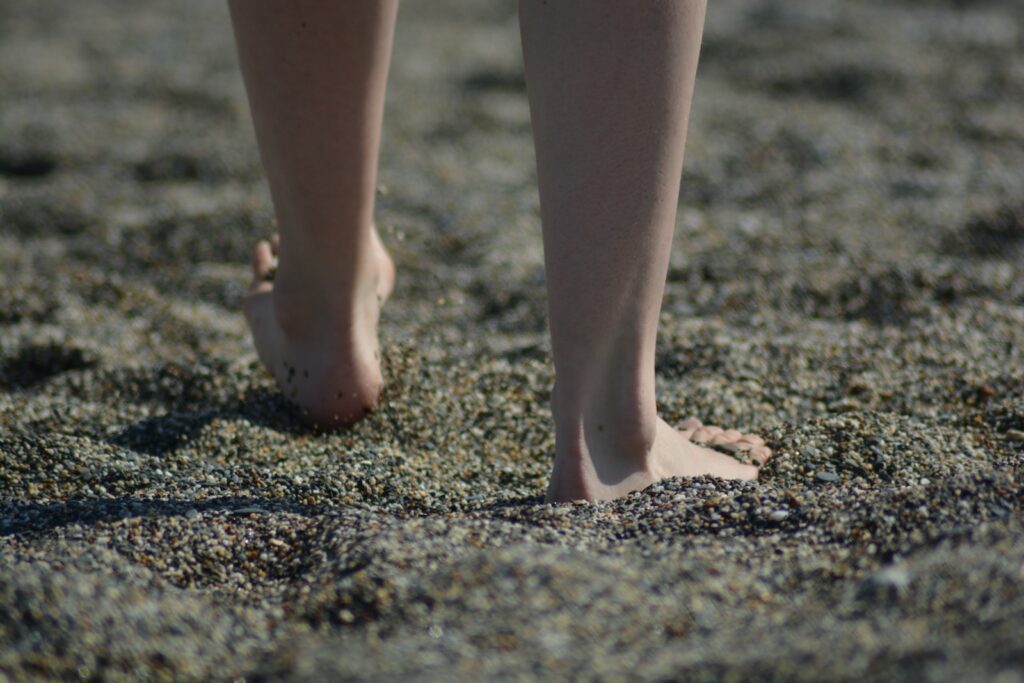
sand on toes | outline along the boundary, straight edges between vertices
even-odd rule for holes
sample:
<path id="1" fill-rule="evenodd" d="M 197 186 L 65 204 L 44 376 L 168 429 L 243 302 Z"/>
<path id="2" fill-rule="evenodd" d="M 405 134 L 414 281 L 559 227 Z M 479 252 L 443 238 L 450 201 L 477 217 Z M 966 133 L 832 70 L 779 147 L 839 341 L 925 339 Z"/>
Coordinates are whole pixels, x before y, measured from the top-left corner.
<path id="1" fill-rule="evenodd" d="M 273 298 L 278 239 L 276 235 L 269 240 L 259 242 L 255 247 L 252 260 L 253 279 L 245 303 L 245 313 L 259 358 L 267 370 L 275 379 L 284 396 L 294 403 L 307 423 L 320 428 L 337 428 L 353 424 L 372 412 L 378 404 L 383 386 L 377 331 L 380 310 L 393 289 L 395 274 L 394 265 L 376 234 L 375 245 L 378 268 L 375 292 L 352 313 L 348 321 L 328 321 L 326 311 L 321 329 L 325 332 L 298 338 L 288 335 L 279 323 Z"/>

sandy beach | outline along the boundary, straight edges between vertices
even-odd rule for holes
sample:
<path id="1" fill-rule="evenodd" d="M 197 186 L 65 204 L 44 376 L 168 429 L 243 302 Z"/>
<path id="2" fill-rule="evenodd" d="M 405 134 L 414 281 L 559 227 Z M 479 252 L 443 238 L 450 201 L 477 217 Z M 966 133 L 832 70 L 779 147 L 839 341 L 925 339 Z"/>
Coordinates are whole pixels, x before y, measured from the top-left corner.
<path id="1" fill-rule="evenodd" d="M 322 434 L 305 429 L 256 360 L 241 311 L 252 244 L 274 230 L 224 2 L 7 0 L 0 5 L 0 680 L 347 680 L 924 681 L 1024 683 L 1024 6 L 1015 0 L 717 0 L 710 2 L 658 350 L 659 407 L 671 423 L 690 417 L 760 433 L 776 453 L 755 483 L 671 479 L 612 503 L 544 504 L 554 447 L 549 404 L 552 380 L 535 170 L 515 3 L 495 0 L 409 0 L 401 9 L 386 115 L 376 222 L 398 265 L 397 290 L 382 314 L 386 388 L 382 408 L 350 430 Z"/>

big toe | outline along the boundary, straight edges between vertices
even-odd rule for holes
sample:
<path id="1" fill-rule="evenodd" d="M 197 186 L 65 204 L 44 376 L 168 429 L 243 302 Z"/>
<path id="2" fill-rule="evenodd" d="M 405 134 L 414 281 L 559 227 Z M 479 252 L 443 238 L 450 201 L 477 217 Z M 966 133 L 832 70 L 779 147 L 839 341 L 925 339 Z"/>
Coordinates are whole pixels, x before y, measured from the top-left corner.
<path id="1" fill-rule="evenodd" d="M 751 461 L 753 464 L 759 467 L 764 465 L 772 457 L 772 450 L 766 446 L 761 445 L 750 448 L 749 453 Z"/>

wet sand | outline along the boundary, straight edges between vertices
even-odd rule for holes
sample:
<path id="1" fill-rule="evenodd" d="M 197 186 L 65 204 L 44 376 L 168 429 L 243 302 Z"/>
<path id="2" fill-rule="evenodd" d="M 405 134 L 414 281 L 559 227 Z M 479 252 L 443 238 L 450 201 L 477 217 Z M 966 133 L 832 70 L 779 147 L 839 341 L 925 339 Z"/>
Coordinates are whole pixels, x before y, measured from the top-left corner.
<path id="1" fill-rule="evenodd" d="M 382 325 L 388 387 L 383 408 L 349 432 L 318 434 L 303 429 L 256 362 L 240 311 L 251 244 L 273 228 L 223 5 L 203 0 L 131 2 L 8 0 L 0 12 L 0 678 L 463 680 L 496 679 L 1024 681 L 1024 83 L 1024 14 L 1013 0 L 711 2 L 658 351 L 659 397 L 670 422 L 689 416 L 762 433 L 776 453 L 757 484 L 670 480 L 611 504 L 545 505 L 542 499 L 553 450 L 549 405 L 551 373 L 533 156 L 514 5 L 490 0 L 405 3 L 400 19 L 382 159 L 378 223 L 400 269 Z"/>

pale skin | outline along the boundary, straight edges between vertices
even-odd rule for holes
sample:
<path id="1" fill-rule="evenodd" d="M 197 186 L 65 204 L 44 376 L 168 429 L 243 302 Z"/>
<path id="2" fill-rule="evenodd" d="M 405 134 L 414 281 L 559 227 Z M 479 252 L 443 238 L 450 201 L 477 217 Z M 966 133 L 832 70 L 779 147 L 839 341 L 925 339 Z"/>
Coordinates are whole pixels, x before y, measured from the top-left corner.
<path id="1" fill-rule="evenodd" d="M 547 496 L 550 501 L 615 499 L 667 477 L 710 475 L 728 479 L 755 479 L 759 469 L 706 446 L 731 445 L 762 465 L 772 454 L 759 437 L 687 420 L 676 429 L 658 417 L 654 391 L 656 330 L 674 229 L 687 125 L 705 9 L 703 0 L 520 0 L 520 21 L 536 149 L 556 386 L 552 401 L 557 451 Z M 356 421 L 377 406 L 382 386 L 377 337 L 377 318 L 394 285 L 395 268 L 373 226 L 373 207 L 386 80 L 397 7 L 397 0 L 230 0 L 232 20 L 261 153 L 278 218 L 279 235 L 255 246 L 252 283 L 245 307 L 258 355 L 284 392 L 316 424 L 341 427 Z"/>

